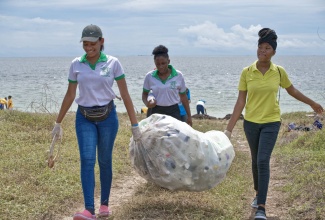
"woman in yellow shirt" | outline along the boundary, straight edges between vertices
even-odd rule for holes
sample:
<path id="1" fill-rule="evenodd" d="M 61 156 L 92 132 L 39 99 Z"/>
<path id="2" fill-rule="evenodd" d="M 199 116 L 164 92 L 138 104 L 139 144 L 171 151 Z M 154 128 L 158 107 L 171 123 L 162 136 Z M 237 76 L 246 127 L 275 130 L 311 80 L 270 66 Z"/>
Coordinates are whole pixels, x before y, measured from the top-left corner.
<path id="1" fill-rule="evenodd" d="M 252 169 L 254 184 L 256 195 L 251 205 L 253 208 L 257 208 L 255 215 L 255 219 L 266 219 L 265 207 L 268 188 L 270 175 L 270 158 L 277 138 L 281 123 L 279 102 L 277 99 L 277 93 L 280 86 L 285 89 L 291 96 L 304 103 L 310 105 L 313 110 L 320 115 L 323 111 L 323 107 L 319 104 L 304 95 L 297 89 L 293 85 L 289 79 L 287 74 L 284 68 L 271 62 L 271 58 L 276 54 L 277 40 L 277 36 L 274 30 L 267 28 L 263 28 L 258 32 L 259 38 L 258 43 L 257 54 L 258 60 L 248 67 L 244 68 L 241 75 L 238 88 L 239 92 L 237 100 L 231 117 L 224 133 L 230 138 L 232 131 L 245 106 L 244 127 L 245 134 L 250 148 L 252 160 Z"/>

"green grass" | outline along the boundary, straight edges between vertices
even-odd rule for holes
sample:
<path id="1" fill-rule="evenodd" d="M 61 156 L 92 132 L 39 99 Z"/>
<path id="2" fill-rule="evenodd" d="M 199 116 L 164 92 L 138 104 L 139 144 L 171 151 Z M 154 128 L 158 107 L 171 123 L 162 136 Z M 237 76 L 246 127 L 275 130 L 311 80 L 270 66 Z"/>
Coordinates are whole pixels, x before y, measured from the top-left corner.
<path id="1" fill-rule="evenodd" d="M 284 134 L 279 141 L 280 143 L 282 139 L 287 139 L 285 144 L 279 144 L 274 153 L 279 163 L 286 175 L 287 183 L 282 188 L 282 190 L 286 195 L 285 203 L 289 204 L 288 209 L 290 216 L 294 216 L 294 219 L 325 219 L 325 129 L 319 130 L 315 129 L 308 132 L 294 132 L 295 134 L 294 138 L 290 137 L 290 132 L 286 132 L 282 130 Z M 296 113 L 283 115 L 284 124 L 287 124 L 292 121 L 297 122 L 302 125 L 311 126 L 313 119 L 307 119 L 304 112 L 298 112 Z"/>
<path id="2" fill-rule="evenodd" d="M 68 114 L 62 124 L 64 131 L 63 142 L 61 147 L 60 158 L 53 169 L 47 168 L 47 152 L 51 139 L 50 133 L 53 127 L 56 115 L 47 114 L 0 111 L 0 169 L 1 173 L 0 178 L 1 189 L 0 198 L 0 219 L 60 219 L 59 216 L 71 216 L 83 203 L 79 174 L 79 155 L 74 127 L 74 113 Z M 202 192 L 172 192 L 150 183 L 144 184 L 137 188 L 135 194 L 130 200 L 119 207 L 110 219 L 172 219 L 240 219 L 248 213 L 247 207 L 253 194 L 249 153 L 238 150 L 237 144 L 244 136 L 242 130 L 242 123 L 238 122 L 235 130 L 239 135 L 232 139 L 236 152 L 236 156 L 224 181 L 212 189 Z M 316 219 L 325 219 L 324 201 L 325 171 L 324 130 L 315 132 L 302 132 L 297 135 L 283 131 L 284 125 L 278 141 L 280 147 L 276 147 L 274 155 L 281 167 L 286 173 L 285 177 L 287 184 L 281 188 L 286 201 L 290 216 L 299 216 L 293 219 Z M 113 164 L 114 178 L 120 178 L 130 174 L 132 169 L 129 158 L 130 125 L 127 114 L 119 114 L 120 127 L 114 147 Z M 204 132 L 211 130 L 224 130 L 228 121 L 218 120 L 193 120 L 193 127 L 197 130 Z M 283 115 L 283 124 L 292 121 L 309 123 L 311 119 L 304 119 L 305 112 Z M 96 165 L 96 184 L 98 184 L 98 169 Z M 138 120 L 142 119 L 143 115 L 138 115 Z"/>

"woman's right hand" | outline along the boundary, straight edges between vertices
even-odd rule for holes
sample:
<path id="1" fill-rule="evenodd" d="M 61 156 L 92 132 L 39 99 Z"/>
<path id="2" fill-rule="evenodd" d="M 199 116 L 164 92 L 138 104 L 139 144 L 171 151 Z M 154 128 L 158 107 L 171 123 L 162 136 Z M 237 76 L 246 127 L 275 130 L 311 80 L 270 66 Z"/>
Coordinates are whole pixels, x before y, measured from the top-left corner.
<path id="1" fill-rule="evenodd" d="M 146 107 L 150 108 L 154 108 L 156 105 L 156 101 L 153 97 L 153 99 L 148 100 L 148 106 Z"/>

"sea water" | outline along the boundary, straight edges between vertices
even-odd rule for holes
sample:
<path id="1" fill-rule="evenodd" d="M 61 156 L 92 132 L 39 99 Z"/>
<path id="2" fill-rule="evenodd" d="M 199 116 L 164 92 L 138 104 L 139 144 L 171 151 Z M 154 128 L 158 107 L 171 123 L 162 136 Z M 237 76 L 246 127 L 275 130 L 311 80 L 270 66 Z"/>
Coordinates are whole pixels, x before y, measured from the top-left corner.
<path id="1" fill-rule="evenodd" d="M 58 112 L 67 89 L 68 83 L 67 77 L 71 61 L 75 57 L 39 57 L 37 58 L 0 58 L 0 76 L 1 82 L 0 97 L 6 97 L 12 95 L 15 109 L 22 111 L 27 111 Z M 171 64 L 177 69 L 181 71 L 184 75 L 187 87 L 190 89 L 191 97 L 191 101 L 190 106 L 192 114 L 196 114 L 196 102 L 200 99 L 206 100 L 206 106 L 208 115 L 220 118 L 232 112 L 237 99 L 238 91 L 237 87 L 242 69 L 257 60 L 255 56 L 195 57 L 177 57 L 170 56 Z M 273 57 L 273 62 L 285 68 L 294 86 L 306 95 L 325 106 L 325 56 L 277 56 Z M 130 94 L 133 101 L 135 110 L 139 112 L 144 105 L 142 101 L 142 91 L 145 74 L 149 71 L 155 68 L 152 56 L 116 56 L 120 61 L 125 71 L 128 88 Z M 280 104 L 282 113 L 286 112 L 301 111 L 313 111 L 310 107 L 296 100 L 288 94 L 285 89 L 280 89 Z M 115 100 L 118 112 L 126 112 L 125 108 L 122 101 Z M 69 111 L 74 111 L 78 108 L 74 102 Z M 115 82 L 114 89 L 117 95 L 121 95 Z"/>

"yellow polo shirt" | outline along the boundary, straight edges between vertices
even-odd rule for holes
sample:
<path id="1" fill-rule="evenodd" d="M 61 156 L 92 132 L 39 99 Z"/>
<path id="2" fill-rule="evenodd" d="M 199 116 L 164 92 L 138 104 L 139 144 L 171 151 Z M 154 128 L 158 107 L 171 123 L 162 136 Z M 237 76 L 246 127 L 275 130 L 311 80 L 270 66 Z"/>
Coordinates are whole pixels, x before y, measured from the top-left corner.
<path id="1" fill-rule="evenodd" d="M 266 123 L 280 121 L 281 114 L 279 104 L 277 97 L 279 86 L 283 88 L 287 88 L 292 85 L 287 74 L 283 67 L 275 65 L 271 62 L 270 68 L 264 75 L 257 69 L 256 64 L 256 60 L 252 65 L 243 69 L 240 79 L 238 90 L 243 91 L 247 91 L 247 97 L 245 109 L 245 120 L 256 123 Z"/>
<path id="2" fill-rule="evenodd" d="M 13 103 L 12 99 L 8 99 L 8 104 L 7 102 L 8 109 L 14 108 L 13 107 Z"/>
<path id="3" fill-rule="evenodd" d="M 6 105 L 7 103 L 7 102 L 3 97 L 1 100 L 0 98 L 0 103 Z"/>

